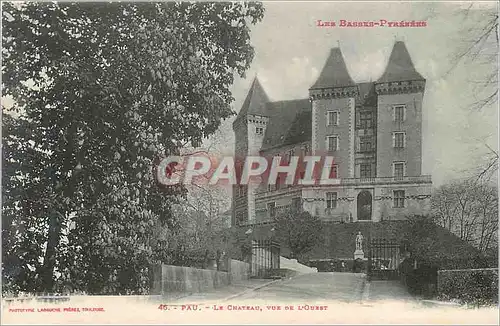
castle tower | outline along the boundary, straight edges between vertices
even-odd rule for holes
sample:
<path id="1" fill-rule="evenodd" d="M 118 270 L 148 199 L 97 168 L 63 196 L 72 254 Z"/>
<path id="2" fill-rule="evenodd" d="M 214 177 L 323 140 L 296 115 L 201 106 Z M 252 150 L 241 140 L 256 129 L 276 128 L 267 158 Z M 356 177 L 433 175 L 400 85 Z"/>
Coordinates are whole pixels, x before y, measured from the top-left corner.
<path id="1" fill-rule="evenodd" d="M 255 78 L 239 113 L 233 124 L 233 128 L 235 135 L 235 157 L 239 160 L 243 160 L 248 156 L 257 156 L 262 145 L 269 118 L 267 111 L 266 105 L 270 100 L 257 78 Z M 255 195 L 256 185 L 250 185 L 246 186 L 233 186 L 233 203 L 232 226 L 244 222 L 252 222 L 255 218 Z"/>
<path id="2" fill-rule="evenodd" d="M 333 156 L 337 171 L 337 176 L 341 178 L 352 178 L 354 175 L 354 147 L 353 136 L 354 130 L 352 127 L 355 116 L 355 98 L 358 93 L 358 87 L 349 74 L 341 51 L 338 47 L 332 49 L 318 79 L 309 90 L 310 98 L 312 102 L 312 150 L 315 155 L 326 155 Z"/>
<path id="3" fill-rule="evenodd" d="M 422 104 L 425 87 L 425 79 L 416 70 L 406 47 L 402 41 L 397 41 L 394 45 L 386 68 L 383 74 L 375 83 L 375 89 L 378 96 L 377 103 L 377 176 L 382 177 L 405 176 L 420 176 L 422 160 Z"/>

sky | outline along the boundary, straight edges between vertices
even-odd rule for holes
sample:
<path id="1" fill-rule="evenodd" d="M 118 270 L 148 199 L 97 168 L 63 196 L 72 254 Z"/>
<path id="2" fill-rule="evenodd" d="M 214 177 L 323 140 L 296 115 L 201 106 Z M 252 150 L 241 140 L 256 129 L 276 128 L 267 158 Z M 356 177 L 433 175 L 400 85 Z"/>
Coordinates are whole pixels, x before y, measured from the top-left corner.
<path id="1" fill-rule="evenodd" d="M 351 77 L 357 82 L 376 80 L 383 73 L 395 40 L 404 40 L 416 68 L 427 80 L 423 106 L 423 174 L 431 174 L 435 186 L 463 177 L 484 160 L 484 155 L 490 151 L 487 146 L 498 150 L 498 109 L 497 104 L 478 110 L 470 109 L 478 94 L 478 82 L 488 73 L 495 70 L 495 66 L 466 62 L 459 64 L 450 72 L 454 58 L 464 50 L 487 17 L 482 14 L 483 10 L 497 11 L 495 2 L 475 4 L 468 15 L 464 15 L 462 9 L 469 7 L 469 3 L 445 3 L 411 2 L 401 3 L 373 2 L 264 2 L 265 12 L 263 21 L 251 29 L 251 41 L 255 50 L 255 57 L 245 78 L 237 78 L 233 87 L 234 111 L 239 111 L 253 79 L 257 76 L 272 101 L 307 98 L 309 88 L 315 81 L 332 47 L 340 46 Z M 379 20 L 397 21 L 406 20 L 427 21 L 427 27 L 413 28 L 321 28 L 316 26 L 317 20 L 338 21 L 342 19 L 354 21 Z M 218 137 L 223 133 L 222 152 L 233 152 L 234 136 L 231 125 L 233 118 L 224 122 Z"/>
<path id="2" fill-rule="evenodd" d="M 234 98 L 233 109 L 238 113 L 253 80 L 256 75 L 272 101 L 307 98 L 309 88 L 317 78 L 332 47 L 340 46 L 351 77 L 357 82 L 377 80 L 383 72 L 395 41 L 404 40 L 416 68 L 427 80 L 423 106 L 423 155 L 422 174 L 432 174 L 434 186 L 438 186 L 451 180 L 465 176 L 481 164 L 491 148 L 498 151 L 498 103 L 478 111 L 470 108 L 477 98 L 478 80 L 484 79 L 485 74 L 495 70 L 496 66 L 467 62 L 458 64 L 449 74 L 454 57 L 466 48 L 486 19 L 485 11 L 494 12 L 498 10 L 496 2 L 476 2 L 466 16 L 461 10 L 469 7 L 471 3 L 457 2 L 363 2 L 359 1 L 343 2 L 309 2 L 264 2 L 265 12 L 263 21 L 251 28 L 251 42 L 255 50 L 255 57 L 244 79 L 237 77 L 232 89 Z M 319 28 L 316 20 L 338 21 L 342 19 L 353 21 L 376 21 L 383 19 L 389 21 L 414 20 L 427 22 L 427 27 L 411 28 Z M 215 137 L 207 142 L 220 153 L 230 155 L 234 150 L 233 117 L 223 122 Z M 11 101 L 2 98 L 5 104 Z"/>

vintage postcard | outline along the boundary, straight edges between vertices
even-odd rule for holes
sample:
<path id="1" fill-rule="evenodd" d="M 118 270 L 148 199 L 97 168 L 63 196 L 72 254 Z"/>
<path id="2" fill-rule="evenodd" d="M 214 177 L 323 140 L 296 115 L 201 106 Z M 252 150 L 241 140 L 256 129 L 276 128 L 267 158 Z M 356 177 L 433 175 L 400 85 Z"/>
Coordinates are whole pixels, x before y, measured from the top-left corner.
<path id="1" fill-rule="evenodd" d="M 496 1 L 430 2 L 405 1 L 123 2 L 24 2 L 1 3 L 2 57 L 2 324 L 498 324 L 498 5 Z"/>

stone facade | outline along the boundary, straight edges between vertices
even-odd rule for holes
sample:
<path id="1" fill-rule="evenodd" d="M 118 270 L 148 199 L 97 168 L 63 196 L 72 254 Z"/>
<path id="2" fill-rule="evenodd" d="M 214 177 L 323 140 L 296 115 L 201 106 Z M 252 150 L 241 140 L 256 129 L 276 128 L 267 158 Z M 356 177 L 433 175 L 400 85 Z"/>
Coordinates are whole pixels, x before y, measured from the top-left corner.
<path id="1" fill-rule="evenodd" d="M 237 157 L 257 154 L 268 157 L 298 155 L 326 155 L 334 157 L 335 170 L 341 184 L 331 186 L 273 185 L 262 184 L 252 189 L 236 186 L 233 195 L 233 225 L 244 225 L 268 221 L 282 210 L 292 207 L 305 210 L 326 221 L 341 222 L 374 222 L 403 219 L 412 214 L 426 214 L 430 207 L 431 179 L 430 175 L 422 175 L 422 105 L 425 89 L 425 80 L 415 69 L 404 43 L 396 41 L 384 74 L 377 81 L 368 83 L 356 83 L 350 78 L 340 48 L 333 48 L 317 81 L 310 89 L 308 99 L 277 102 L 270 102 L 257 78 L 253 83 L 248 95 L 233 126 L 236 137 L 235 153 Z"/>

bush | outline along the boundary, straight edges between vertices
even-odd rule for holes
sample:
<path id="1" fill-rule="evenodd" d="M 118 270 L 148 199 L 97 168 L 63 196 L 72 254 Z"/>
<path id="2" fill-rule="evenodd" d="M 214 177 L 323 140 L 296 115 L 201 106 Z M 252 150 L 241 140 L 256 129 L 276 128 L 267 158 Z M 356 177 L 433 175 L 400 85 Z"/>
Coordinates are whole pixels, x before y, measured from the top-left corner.
<path id="1" fill-rule="evenodd" d="M 410 293 L 426 298 L 430 298 L 434 297 L 436 293 L 437 275 L 437 268 L 429 264 L 419 263 L 417 269 L 413 269 L 409 270 L 405 276 L 406 278 L 406 284 Z"/>
<path id="2" fill-rule="evenodd" d="M 443 270 L 438 272 L 438 291 L 440 298 L 448 300 L 453 299 L 457 299 L 462 302 L 477 305 L 485 305 L 498 303 L 498 269 L 470 269 L 468 270 Z"/>

